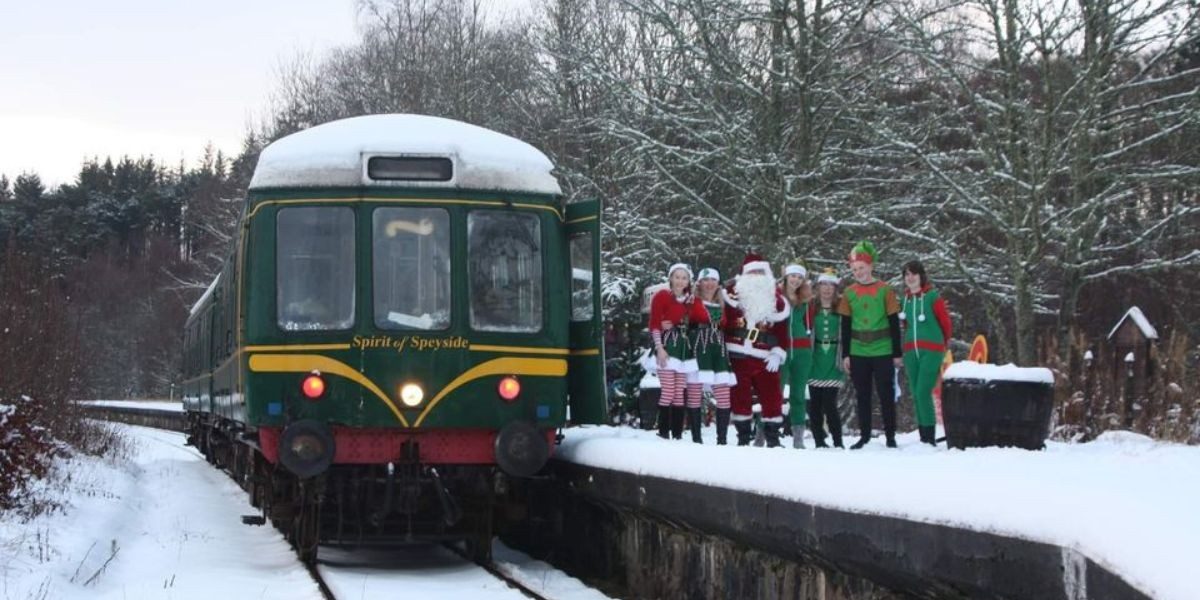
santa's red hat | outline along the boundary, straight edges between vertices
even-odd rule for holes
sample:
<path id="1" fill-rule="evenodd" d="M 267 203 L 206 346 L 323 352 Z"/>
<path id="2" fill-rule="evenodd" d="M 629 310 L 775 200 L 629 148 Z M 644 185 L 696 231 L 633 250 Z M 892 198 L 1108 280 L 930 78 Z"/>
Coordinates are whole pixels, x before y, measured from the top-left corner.
<path id="1" fill-rule="evenodd" d="M 748 253 L 745 258 L 742 264 L 741 274 L 745 274 L 750 271 L 755 270 L 761 270 L 770 276 L 771 272 L 769 263 L 760 255 L 753 253 Z"/>

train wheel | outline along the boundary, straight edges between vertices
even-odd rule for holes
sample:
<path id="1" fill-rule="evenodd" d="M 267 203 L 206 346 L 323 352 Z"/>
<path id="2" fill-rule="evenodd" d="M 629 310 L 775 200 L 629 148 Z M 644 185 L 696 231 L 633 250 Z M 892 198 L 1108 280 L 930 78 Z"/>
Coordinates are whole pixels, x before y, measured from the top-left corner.
<path id="1" fill-rule="evenodd" d="M 493 537 L 491 529 L 489 528 L 485 531 L 476 533 L 466 539 L 465 543 L 467 555 L 471 561 L 481 564 L 489 564 L 492 560 L 492 551 Z"/>
<path id="2" fill-rule="evenodd" d="M 297 499 L 298 509 L 291 523 L 291 533 L 288 537 L 301 561 L 311 565 L 316 562 L 320 537 L 320 497 L 323 491 L 323 482 L 319 480 L 298 481 Z"/>
<path id="3" fill-rule="evenodd" d="M 480 564 L 489 564 L 492 559 L 492 548 L 494 533 L 494 499 L 490 494 L 481 505 L 475 508 L 477 517 L 470 520 L 472 534 L 466 539 L 466 550 L 470 559 Z"/>

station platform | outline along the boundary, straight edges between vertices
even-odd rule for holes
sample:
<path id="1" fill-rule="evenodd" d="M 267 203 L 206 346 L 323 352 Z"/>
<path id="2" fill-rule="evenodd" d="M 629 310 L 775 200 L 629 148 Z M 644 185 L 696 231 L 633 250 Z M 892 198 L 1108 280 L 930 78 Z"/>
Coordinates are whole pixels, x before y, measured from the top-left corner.
<path id="1" fill-rule="evenodd" d="M 924 597 L 1035 598 L 1153 598 L 1179 600 L 1197 598 L 1193 581 L 1194 541 L 1200 538 L 1200 520 L 1195 509 L 1200 493 L 1200 448 L 1161 443 L 1129 432 L 1111 432 L 1086 445 L 1049 442 L 1045 451 L 995 448 L 952 450 L 921 445 L 915 432 L 899 436 L 900 449 L 886 449 L 880 438 L 860 451 L 829 449 L 807 449 L 715 446 L 708 427 L 704 445 L 659 439 L 651 432 L 619 427 L 570 428 L 553 461 L 554 477 L 570 496 L 607 510 L 585 518 L 606 523 L 583 533 L 600 546 L 611 545 L 622 563 L 605 566 L 605 556 L 588 556 L 582 568 L 625 570 L 649 596 L 672 595 L 670 591 L 694 585 L 689 597 L 805 597 L 798 581 L 745 582 L 712 561 L 742 560 L 741 551 L 761 552 L 815 571 L 827 582 L 843 578 L 840 594 L 864 586 L 879 586 L 878 598 L 894 593 Z M 692 545 L 709 537 L 722 538 L 704 557 L 681 548 L 678 556 L 663 548 L 647 548 L 677 535 L 693 535 Z M 647 527 L 646 518 L 671 531 L 647 537 L 634 531 Z M 719 559 L 722 544 L 734 546 L 734 553 Z M 656 573 L 676 572 L 655 584 Z M 623 577 L 610 571 L 595 577 Z"/>

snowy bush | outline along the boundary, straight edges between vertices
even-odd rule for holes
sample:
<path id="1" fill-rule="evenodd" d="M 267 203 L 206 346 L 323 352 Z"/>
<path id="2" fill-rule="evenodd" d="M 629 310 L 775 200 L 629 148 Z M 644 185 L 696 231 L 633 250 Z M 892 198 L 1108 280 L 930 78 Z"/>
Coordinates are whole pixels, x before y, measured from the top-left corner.
<path id="1" fill-rule="evenodd" d="M 0 510 L 6 510 L 23 503 L 21 493 L 30 481 L 44 476 L 60 446 L 55 442 L 48 429 L 38 423 L 37 406 L 28 396 L 22 396 L 14 401 L 0 402 Z"/>
<path id="2" fill-rule="evenodd" d="M 80 321 L 69 296 L 37 257 L 23 256 L 10 247 L 0 253 L 0 324 L 0 362 L 6 366 L 5 377 L 0 378 L 0 511 L 17 508 L 39 511 L 39 501 L 25 493 L 31 483 L 45 476 L 53 461 L 71 451 L 97 455 L 119 454 L 125 445 L 112 429 L 85 419 L 74 402 L 85 388 L 81 378 L 88 370 L 84 365 L 93 357 L 80 350 Z"/>

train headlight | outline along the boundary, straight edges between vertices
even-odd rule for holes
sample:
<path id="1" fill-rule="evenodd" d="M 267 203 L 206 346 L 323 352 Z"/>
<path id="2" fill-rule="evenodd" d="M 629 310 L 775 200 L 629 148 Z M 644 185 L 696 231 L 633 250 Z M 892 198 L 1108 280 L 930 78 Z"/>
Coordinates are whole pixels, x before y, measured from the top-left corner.
<path id="1" fill-rule="evenodd" d="M 416 407 L 423 401 L 424 393 L 420 385 L 414 383 L 410 383 L 405 385 L 401 388 L 400 395 L 401 400 L 407 407 Z"/>
<path id="2" fill-rule="evenodd" d="M 515 376 L 506 376 L 499 381 L 498 386 L 498 393 L 502 399 L 509 403 L 513 401 L 520 395 L 521 386 L 518 380 Z"/>
<path id="3" fill-rule="evenodd" d="M 335 441 L 331 431 L 325 424 L 314 420 L 301 420 L 288 425 L 281 436 L 279 443 L 279 460 L 286 468 L 301 479 L 312 477 L 325 471 L 332 464 L 335 454 Z"/>
<path id="4" fill-rule="evenodd" d="M 314 371 L 303 379 L 301 387 L 303 394 L 312 401 L 320 398 L 325 393 L 326 385 L 322 376 L 316 371 Z"/>

